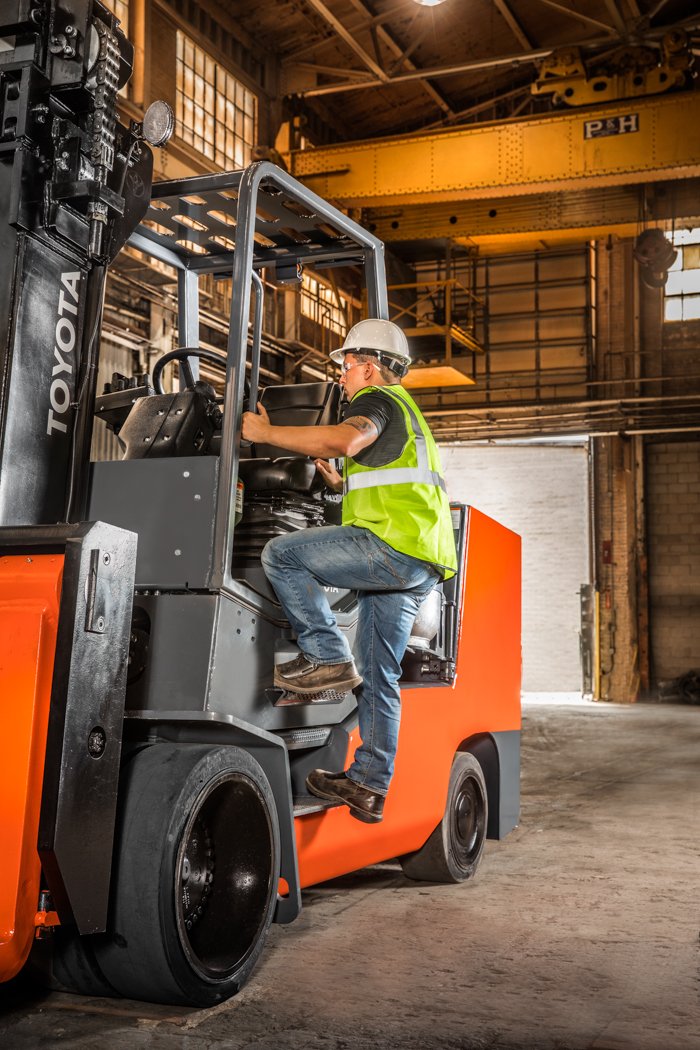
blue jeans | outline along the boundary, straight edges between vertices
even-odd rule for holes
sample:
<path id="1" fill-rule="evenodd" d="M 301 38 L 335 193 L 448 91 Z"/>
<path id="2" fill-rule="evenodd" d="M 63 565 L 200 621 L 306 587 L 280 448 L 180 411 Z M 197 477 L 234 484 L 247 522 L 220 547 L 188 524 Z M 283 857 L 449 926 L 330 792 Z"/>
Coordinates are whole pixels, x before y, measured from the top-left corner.
<path id="1" fill-rule="evenodd" d="M 392 776 L 397 745 L 401 708 L 399 682 L 402 661 L 419 606 L 441 577 L 432 565 L 398 552 L 368 530 L 350 525 L 305 529 L 269 541 L 262 553 L 262 565 L 297 636 L 299 650 L 317 664 L 341 663 L 353 659 L 347 640 L 338 627 L 323 586 L 358 590 L 359 614 L 355 645 L 358 669 L 364 683 L 356 690 L 361 743 L 347 772 L 349 779 L 385 795 Z"/>

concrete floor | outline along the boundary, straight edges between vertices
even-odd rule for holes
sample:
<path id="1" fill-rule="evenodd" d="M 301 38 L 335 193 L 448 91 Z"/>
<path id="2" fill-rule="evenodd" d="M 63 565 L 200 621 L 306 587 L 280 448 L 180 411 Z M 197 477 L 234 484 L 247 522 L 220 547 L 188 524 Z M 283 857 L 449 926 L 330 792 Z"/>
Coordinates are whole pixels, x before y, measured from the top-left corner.
<path id="1" fill-rule="evenodd" d="M 302 915 L 292 927 L 274 927 L 258 971 L 239 997 L 207 1012 L 113 1000 L 87 1000 L 64 994 L 5 989 L 1 1002 L 0 1045 L 10 1050 L 62 1047 L 173 1050 L 415 1050 L 485 1048 L 492 1050 L 697 1050 L 700 1046 L 700 998 L 698 886 L 700 881 L 700 708 L 653 704 L 632 706 L 526 704 L 523 746 L 522 825 L 502 843 L 489 843 L 476 881 L 456 887 L 411 884 L 394 863 L 378 866 L 306 891 Z"/>

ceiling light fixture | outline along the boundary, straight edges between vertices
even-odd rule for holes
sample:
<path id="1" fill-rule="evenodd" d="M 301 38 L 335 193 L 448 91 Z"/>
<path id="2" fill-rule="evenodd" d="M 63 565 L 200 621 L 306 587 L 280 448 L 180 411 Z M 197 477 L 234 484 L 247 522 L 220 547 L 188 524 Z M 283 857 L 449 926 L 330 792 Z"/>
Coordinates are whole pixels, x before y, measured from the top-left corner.
<path id="1" fill-rule="evenodd" d="M 445 0 L 414 0 L 415 3 L 421 6 L 433 7 L 445 2 Z"/>

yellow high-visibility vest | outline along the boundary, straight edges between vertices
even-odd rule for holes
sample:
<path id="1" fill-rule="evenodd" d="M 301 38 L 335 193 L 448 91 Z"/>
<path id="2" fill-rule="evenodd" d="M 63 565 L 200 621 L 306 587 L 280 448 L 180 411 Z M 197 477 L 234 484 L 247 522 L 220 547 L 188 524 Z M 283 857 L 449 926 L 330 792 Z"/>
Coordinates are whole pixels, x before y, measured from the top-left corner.
<path id="1" fill-rule="evenodd" d="M 395 550 L 434 564 L 447 579 L 456 572 L 457 560 L 450 508 L 440 464 L 439 452 L 428 426 L 416 404 L 406 390 L 398 384 L 379 387 L 369 387 L 357 393 L 356 397 L 369 391 L 378 392 L 392 398 L 400 407 L 406 427 L 406 440 L 400 456 L 389 464 L 379 467 L 364 466 L 348 456 L 345 460 L 343 474 L 344 488 L 342 523 L 370 530 Z"/>

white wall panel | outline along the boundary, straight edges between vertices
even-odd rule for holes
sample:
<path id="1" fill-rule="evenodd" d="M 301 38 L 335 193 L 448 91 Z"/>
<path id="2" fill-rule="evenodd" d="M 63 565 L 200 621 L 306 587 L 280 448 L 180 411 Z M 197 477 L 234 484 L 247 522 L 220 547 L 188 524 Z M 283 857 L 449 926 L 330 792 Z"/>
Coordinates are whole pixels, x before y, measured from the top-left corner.
<path id="1" fill-rule="evenodd" d="M 581 690 L 581 667 L 579 645 L 580 613 L 579 587 L 589 579 L 587 451 L 583 447 L 473 446 L 442 446 L 440 450 L 450 498 L 476 507 L 521 535 L 523 546 L 523 687 L 524 691 L 573 692 Z"/>

